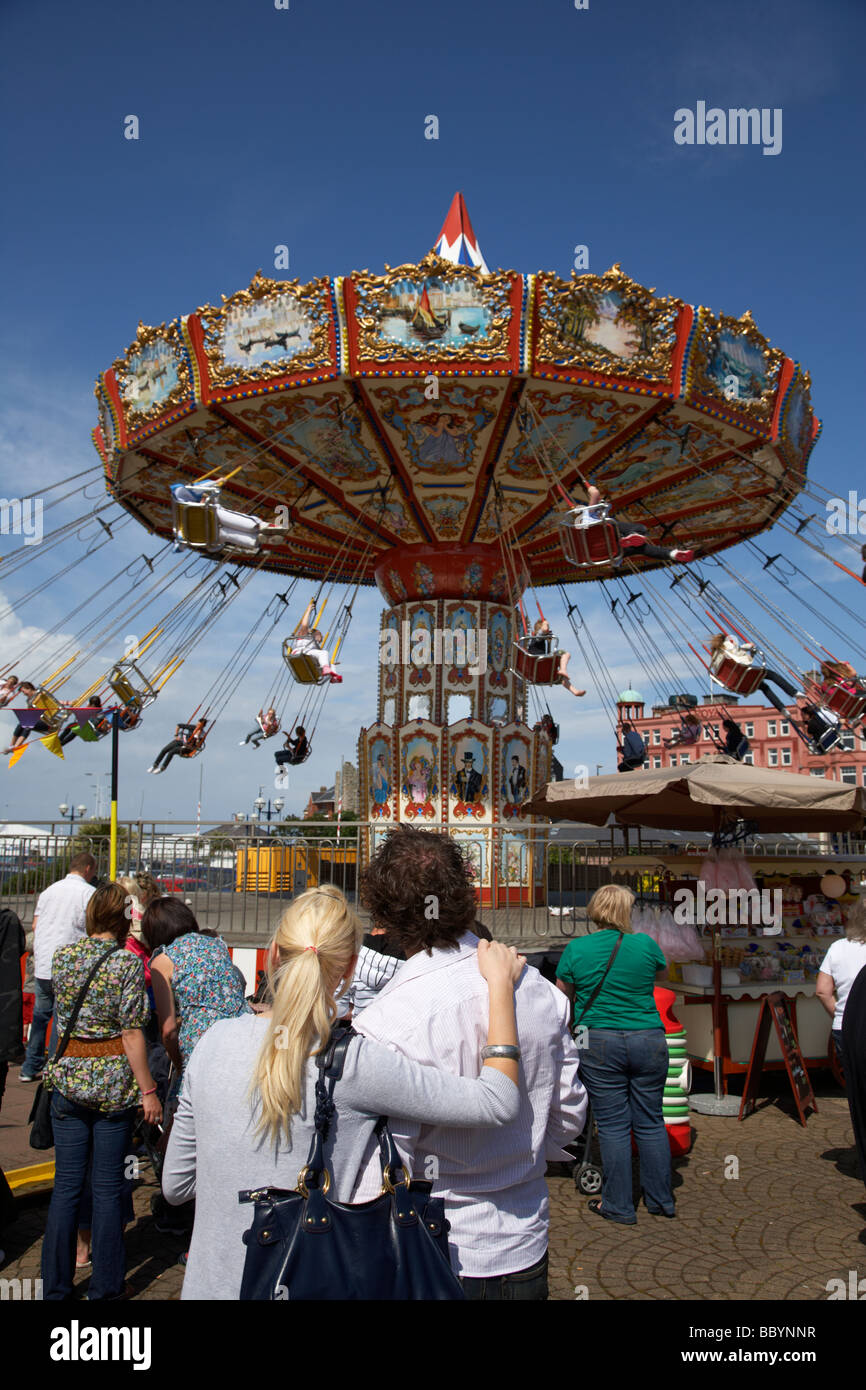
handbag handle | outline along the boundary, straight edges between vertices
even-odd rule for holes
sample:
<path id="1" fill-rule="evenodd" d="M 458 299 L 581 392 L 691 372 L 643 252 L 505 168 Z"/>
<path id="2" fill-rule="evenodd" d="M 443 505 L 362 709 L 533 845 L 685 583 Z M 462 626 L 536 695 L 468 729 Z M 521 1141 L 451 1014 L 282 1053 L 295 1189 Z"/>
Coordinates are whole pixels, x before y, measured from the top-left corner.
<path id="1" fill-rule="evenodd" d="M 316 1061 L 320 1074 L 316 1084 L 316 1106 L 314 1118 L 315 1131 L 306 1163 L 299 1176 L 298 1189 L 305 1197 L 310 1186 L 317 1187 L 321 1184 L 323 1191 L 327 1192 L 332 1182 L 332 1176 L 324 1160 L 324 1148 L 335 1109 L 333 1098 L 336 1083 L 342 1075 L 349 1042 L 357 1035 L 351 1026 L 338 1025 L 334 1029 L 328 1044 L 317 1056 Z M 398 1151 L 386 1116 L 380 1116 L 374 1130 L 379 1143 L 382 1168 L 383 1191 L 394 1193 L 397 1186 L 410 1182 L 410 1175 Z M 400 1180 L 395 1178 L 398 1170 L 404 1175 Z"/>
<path id="2" fill-rule="evenodd" d="M 612 952 L 605 967 L 604 971 L 599 981 L 586 1004 L 582 1010 L 580 1015 L 574 1022 L 574 1027 L 578 1026 L 583 1018 L 595 1002 L 600 992 L 620 947 L 623 939 L 623 933 L 620 931 Z"/>
<path id="3" fill-rule="evenodd" d="M 331 1174 L 324 1161 L 324 1144 L 327 1139 L 334 1110 L 333 1094 L 336 1083 L 342 1074 L 348 1045 L 357 1034 L 351 1027 L 336 1025 L 327 1044 L 316 1057 L 316 1063 L 319 1073 L 315 1088 L 316 1102 L 314 1117 L 314 1133 L 306 1163 L 299 1176 L 298 1188 L 305 1196 L 308 1185 L 319 1186 L 319 1175 L 323 1189 L 327 1191 L 331 1184 Z"/>
<path id="4" fill-rule="evenodd" d="M 121 945 L 116 945 L 101 956 L 89 973 L 77 997 L 61 1042 L 54 1055 L 55 1062 L 60 1059 L 68 1046 L 73 1030 L 83 1004 L 86 993 L 98 971 L 109 957 L 118 951 L 124 949 Z"/>

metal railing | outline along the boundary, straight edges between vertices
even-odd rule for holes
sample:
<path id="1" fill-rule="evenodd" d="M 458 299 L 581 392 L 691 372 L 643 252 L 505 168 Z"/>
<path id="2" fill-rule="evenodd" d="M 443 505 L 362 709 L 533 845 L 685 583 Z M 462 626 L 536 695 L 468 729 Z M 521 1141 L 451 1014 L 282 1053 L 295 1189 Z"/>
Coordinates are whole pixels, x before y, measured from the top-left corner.
<path id="1" fill-rule="evenodd" d="M 135 821 L 119 824 L 118 878 L 142 871 L 151 873 L 164 892 L 185 898 L 202 926 L 216 930 L 229 941 L 265 944 L 283 908 L 300 892 L 323 883 L 334 883 L 357 905 L 360 867 L 369 848 L 385 832 L 381 822 L 348 822 L 338 832 L 334 821 L 284 825 L 270 831 L 264 826 Z M 629 852 L 602 831 L 596 841 L 558 839 L 554 828 L 515 833 L 512 826 L 478 827 L 465 841 L 481 889 L 478 916 L 499 938 L 540 951 L 583 931 L 586 901 L 602 883 L 627 881 L 645 897 L 654 897 L 651 874 L 612 878 L 610 860 Z M 58 833 L 55 822 L 36 834 L 5 834 L 0 822 L 0 898 L 29 928 L 40 891 L 66 874 L 72 855 L 87 849 L 97 860 L 97 878 L 109 877 L 109 844 L 107 834 Z M 641 854 L 699 852 L 704 845 L 665 842 L 662 831 L 654 841 L 644 836 L 632 852 Z M 803 853 L 805 848 L 767 839 L 755 850 L 746 850 L 750 860 Z M 859 841 L 838 846 L 843 855 L 863 845 Z"/>
<path id="2" fill-rule="evenodd" d="M 192 826 L 188 823 L 122 822 L 118 834 L 117 876 L 124 877 L 143 870 L 152 874 L 164 891 L 188 900 L 202 926 L 214 929 L 225 937 L 257 944 L 266 942 L 284 906 L 306 888 L 333 882 L 357 905 L 360 864 L 366 851 L 384 832 L 381 822 L 346 823 L 338 833 L 333 820 L 269 830 L 264 826 Z M 587 844 L 557 844 L 544 833 L 516 836 L 510 827 L 480 827 L 469 841 L 469 857 L 483 886 L 478 917 L 515 942 L 573 934 L 589 895 L 602 883 L 609 881 L 610 838 Z M 87 850 L 97 859 L 97 878 L 106 880 L 109 870 L 109 837 L 76 830 L 75 835 L 59 833 L 50 822 L 43 833 L 5 835 L 0 822 L 0 899 L 30 926 L 39 892 L 66 874 L 72 855 Z"/>

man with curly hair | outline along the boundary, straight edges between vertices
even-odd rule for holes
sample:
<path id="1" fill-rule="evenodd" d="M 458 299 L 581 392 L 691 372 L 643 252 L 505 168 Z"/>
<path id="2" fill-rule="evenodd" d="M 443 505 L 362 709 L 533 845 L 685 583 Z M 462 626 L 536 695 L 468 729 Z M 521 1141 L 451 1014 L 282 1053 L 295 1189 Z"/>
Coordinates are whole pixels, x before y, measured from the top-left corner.
<path id="1" fill-rule="evenodd" d="M 532 967 L 526 966 L 515 994 L 520 1045 L 521 1105 L 517 1121 L 496 1131 L 460 1129 L 438 1125 L 392 1125 L 397 1142 L 418 1177 L 433 1179 L 433 1192 L 445 1198 L 454 1266 L 470 1299 L 531 1300 L 547 1298 L 548 1195 L 545 1180 L 546 1160 L 567 1161 L 561 1147 L 582 1132 L 587 1096 L 578 1077 L 578 1054 L 570 1034 L 568 1007 L 561 994 Z M 476 970 L 475 895 L 467 864 L 453 836 L 401 826 L 388 835 L 362 876 L 361 895 L 375 925 L 386 929 L 389 941 L 403 950 L 407 961 L 357 1020 L 358 1031 L 419 1062 L 466 1076 L 478 1076 L 486 1037 L 487 986 Z"/>

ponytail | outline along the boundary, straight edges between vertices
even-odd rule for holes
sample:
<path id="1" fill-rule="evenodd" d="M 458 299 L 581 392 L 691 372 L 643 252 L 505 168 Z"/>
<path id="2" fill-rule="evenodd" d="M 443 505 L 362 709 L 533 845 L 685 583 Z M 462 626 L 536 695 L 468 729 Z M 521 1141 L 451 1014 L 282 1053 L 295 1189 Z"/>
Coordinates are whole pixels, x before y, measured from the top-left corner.
<path id="1" fill-rule="evenodd" d="M 331 884 L 302 893 L 281 916 L 269 951 L 268 980 L 273 1003 L 268 1034 L 258 1057 L 249 1093 L 261 1103 L 254 1134 L 277 1144 L 281 1138 L 290 1139 L 291 1116 L 300 1111 L 304 1097 L 306 1064 L 309 1058 L 326 1045 L 337 1011 L 333 989 L 359 948 L 363 927 L 340 890 Z"/>

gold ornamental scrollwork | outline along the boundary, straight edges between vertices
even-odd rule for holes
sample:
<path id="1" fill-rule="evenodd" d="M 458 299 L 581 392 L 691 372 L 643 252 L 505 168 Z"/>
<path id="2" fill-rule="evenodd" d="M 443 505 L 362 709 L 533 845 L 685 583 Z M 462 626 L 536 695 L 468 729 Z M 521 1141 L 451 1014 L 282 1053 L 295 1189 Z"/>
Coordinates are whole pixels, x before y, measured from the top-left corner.
<path id="1" fill-rule="evenodd" d="M 202 324 L 211 380 L 216 387 L 234 386 L 247 381 L 266 381 L 300 371 L 331 368 L 334 364 L 330 343 L 330 281 L 324 276 L 303 285 L 298 281 L 277 281 L 264 276 L 258 270 L 247 289 L 222 298 L 222 307 L 204 306 L 197 311 Z M 255 349 L 264 349 L 269 355 L 266 360 L 254 361 Z M 225 360 L 232 351 L 237 360 Z"/>
<path id="2" fill-rule="evenodd" d="M 539 336 L 534 358 L 538 361 L 572 368 L 582 367 L 609 375 L 645 378 L 658 383 L 669 382 L 677 319 L 683 300 L 660 296 L 629 278 L 617 263 L 601 276 L 573 272 L 569 283 L 549 271 L 538 274 Z"/>
<path id="3" fill-rule="evenodd" d="M 393 268 L 386 264 L 384 276 L 376 276 L 367 271 L 353 273 L 351 280 L 357 295 L 358 356 L 363 360 L 387 361 L 420 359 L 487 361 L 509 357 L 512 316 L 510 295 L 516 272 L 504 271 L 484 274 L 477 268 L 457 265 L 430 251 L 419 263 L 409 263 Z M 383 331 L 383 320 L 405 321 L 406 337 L 390 336 Z M 449 303 L 448 289 L 459 285 L 466 287 L 467 305 Z M 461 322 L 460 307 L 470 310 L 479 322 Z"/>
<path id="4" fill-rule="evenodd" d="M 177 319 L 152 327 L 139 322 L 136 338 L 123 355 L 112 364 L 118 383 L 128 429 L 134 431 L 160 416 L 177 404 L 191 396 L 192 390 L 187 356 Z"/>
<path id="5" fill-rule="evenodd" d="M 738 318 L 728 315 L 716 315 L 702 307 L 699 311 L 699 328 L 688 369 L 688 394 L 714 397 L 720 402 L 727 402 L 733 412 L 746 416 L 769 430 L 784 353 L 772 347 L 756 326 L 749 310 Z"/>

